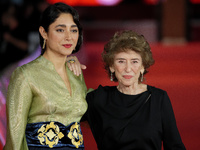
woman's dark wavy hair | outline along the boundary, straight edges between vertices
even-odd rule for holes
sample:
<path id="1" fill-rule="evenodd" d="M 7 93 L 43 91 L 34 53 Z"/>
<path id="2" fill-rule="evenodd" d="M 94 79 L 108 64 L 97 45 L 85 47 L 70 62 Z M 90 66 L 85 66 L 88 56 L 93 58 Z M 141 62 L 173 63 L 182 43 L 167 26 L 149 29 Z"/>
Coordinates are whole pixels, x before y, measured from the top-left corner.
<path id="1" fill-rule="evenodd" d="M 109 67 L 113 65 L 114 63 L 114 58 L 115 54 L 122 52 L 125 52 L 129 50 L 135 51 L 137 53 L 141 56 L 143 65 L 145 70 L 144 73 L 145 75 L 148 71 L 148 68 L 152 65 L 154 64 L 154 58 L 153 60 L 151 49 L 148 42 L 146 40 L 143 35 L 139 35 L 135 32 L 131 30 L 124 30 L 126 31 L 116 32 L 114 35 L 110 40 L 109 42 L 105 44 L 104 49 L 104 50 L 102 53 L 102 58 L 104 63 L 104 67 L 109 76 L 109 78 L 111 73 Z M 118 81 L 114 73 L 113 75 L 113 81 Z M 141 74 L 138 81 L 140 82 L 141 80 Z"/>
<path id="2" fill-rule="evenodd" d="M 49 29 L 49 27 L 60 15 L 60 14 L 64 13 L 68 13 L 72 15 L 73 19 L 73 20 L 77 26 L 79 31 L 79 36 L 77 44 L 74 51 L 71 53 L 75 53 L 79 51 L 81 46 L 83 42 L 83 38 L 82 27 L 79 21 L 79 15 L 77 11 L 72 7 L 64 3 L 59 3 L 61 2 L 48 6 L 50 7 L 46 8 L 41 17 L 40 24 L 45 30 L 47 33 Z M 41 49 L 42 47 L 44 40 L 42 36 L 40 35 L 39 34 L 40 38 L 40 43 Z M 45 51 L 46 47 L 41 51 L 41 56 Z"/>

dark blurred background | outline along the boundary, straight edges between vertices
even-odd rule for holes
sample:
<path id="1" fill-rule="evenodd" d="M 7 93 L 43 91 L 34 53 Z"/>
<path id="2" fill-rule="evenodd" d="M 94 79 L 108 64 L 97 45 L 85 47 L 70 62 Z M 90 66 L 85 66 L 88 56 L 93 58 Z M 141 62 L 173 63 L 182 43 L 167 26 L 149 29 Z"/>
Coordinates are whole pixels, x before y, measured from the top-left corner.
<path id="1" fill-rule="evenodd" d="M 200 123 L 199 100 L 196 96 L 199 92 L 200 82 L 199 78 L 200 72 L 198 68 L 200 64 L 199 58 L 200 54 L 200 0 L 60 0 L 72 6 L 78 10 L 84 31 L 84 41 L 82 49 L 77 55 L 80 61 L 89 67 L 84 72 L 85 80 L 88 87 L 96 88 L 100 83 L 104 85 L 112 85 L 106 75 L 102 68 L 100 54 L 104 45 L 116 31 L 121 30 L 130 29 L 144 35 L 150 44 L 157 63 L 155 65 L 148 76 L 149 83 L 169 91 L 169 94 L 172 99 L 172 103 L 174 107 L 178 125 L 185 144 L 187 149 L 196 150 L 199 148 L 199 135 L 197 134 Z M 40 16 L 43 11 L 48 5 L 59 1 L 59 0 L 0 0 L 0 150 L 5 143 L 6 129 L 6 94 L 10 76 L 13 70 L 17 67 L 34 59 L 40 55 L 38 28 Z M 86 150 L 95 150 L 95 143 L 90 131 L 88 129 L 87 124 L 84 131 L 85 135 Z M 91 64 L 95 65 L 92 68 Z"/>
<path id="2" fill-rule="evenodd" d="M 177 42 L 200 41 L 200 0 L 106 0 L 61 0 L 61 1 L 73 6 L 77 9 L 80 15 L 80 19 L 82 23 L 84 30 L 84 35 L 85 41 L 107 41 L 113 34 L 117 30 L 127 29 L 131 29 L 136 30 L 145 36 L 149 42 Z M 27 26 L 26 32 L 31 33 L 34 31 L 38 31 L 38 23 L 40 14 L 46 7 L 50 3 L 54 3 L 60 1 L 58 0 L 1 0 L 0 5 L 1 22 L 1 26 L 5 24 L 5 18 L 13 13 L 23 26 Z M 11 4 L 15 5 L 16 8 L 10 8 Z M 2 27 L 0 34 L 3 34 Z"/>

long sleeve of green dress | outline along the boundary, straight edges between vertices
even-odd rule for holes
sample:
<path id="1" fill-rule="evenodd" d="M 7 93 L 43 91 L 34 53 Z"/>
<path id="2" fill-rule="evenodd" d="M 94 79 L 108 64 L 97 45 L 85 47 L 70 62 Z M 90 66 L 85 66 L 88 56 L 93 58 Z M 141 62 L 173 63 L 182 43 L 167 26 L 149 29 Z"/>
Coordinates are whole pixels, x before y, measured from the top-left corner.
<path id="1" fill-rule="evenodd" d="M 67 72 L 69 78 L 72 94 L 69 93 L 62 79 L 56 71 L 53 64 L 42 56 L 40 56 L 35 60 L 27 64 L 17 68 L 13 73 L 9 84 L 6 104 L 7 108 L 7 135 L 6 144 L 3 150 L 28 150 L 26 140 L 25 131 L 27 123 L 31 123 L 51 121 L 57 121 L 67 126 L 68 125 L 73 122 L 79 122 L 82 116 L 87 109 L 87 104 L 85 98 L 87 90 L 83 76 L 83 75 L 77 77 L 66 66 Z"/>

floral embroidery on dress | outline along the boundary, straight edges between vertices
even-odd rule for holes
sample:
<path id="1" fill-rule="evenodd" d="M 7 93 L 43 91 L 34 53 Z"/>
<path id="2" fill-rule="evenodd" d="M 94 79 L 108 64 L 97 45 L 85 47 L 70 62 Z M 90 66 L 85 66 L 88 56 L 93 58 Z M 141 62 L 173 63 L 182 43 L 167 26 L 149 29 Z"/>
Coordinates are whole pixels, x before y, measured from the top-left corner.
<path id="1" fill-rule="evenodd" d="M 59 126 L 55 125 L 54 122 L 50 122 L 49 124 L 45 124 L 41 126 L 41 127 L 38 131 L 39 135 L 38 133 L 38 138 L 41 144 L 43 145 L 47 145 L 51 148 L 53 148 L 53 146 L 57 145 L 59 140 L 60 139 L 64 137 L 64 134 L 61 132 L 60 131 Z"/>
<path id="2" fill-rule="evenodd" d="M 83 136 L 80 129 L 80 125 L 76 122 L 76 123 L 72 125 L 68 134 L 68 136 L 71 140 L 72 144 L 77 148 L 81 145 L 83 144 Z"/>

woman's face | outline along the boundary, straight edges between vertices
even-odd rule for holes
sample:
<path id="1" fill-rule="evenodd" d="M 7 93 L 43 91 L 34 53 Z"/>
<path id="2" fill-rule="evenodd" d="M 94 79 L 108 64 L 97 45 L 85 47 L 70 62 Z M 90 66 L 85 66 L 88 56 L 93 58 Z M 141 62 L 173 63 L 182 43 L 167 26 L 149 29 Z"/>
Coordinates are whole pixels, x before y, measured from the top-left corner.
<path id="1" fill-rule="evenodd" d="M 142 60 L 141 56 L 137 53 L 131 50 L 129 50 L 125 52 L 120 52 L 116 54 L 115 54 L 114 58 L 114 62 L 113 66 L 110 67 L 110 71 L 115 73 L 116 78 L 118 79 L 119 85 L 128 86 L 134 85 L 135 83 L 138 84 L 138 79 L 140 75 L 140 73 L 142 73 L 144 72 L 144 68 L 142 64 Z"/>
<path id="2" fill-rule="evenodd" d="M 55 22 L 50 25 L 49 28 L 48 32 L 45 34 L 45 38 L 44 36 L 42 37 L 46 39 L 46 51 L 50 51 L 56 54 L 65 56 L 70 55 L 75 48 L 76 47 L 79 36 L 79 33 L 77 25 L 74 23 L 73 18 L 71 14 L 63 13 L 55 20 Z"/>

